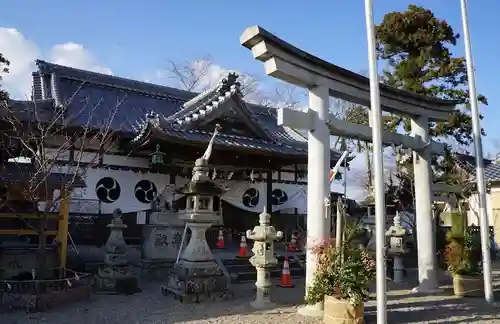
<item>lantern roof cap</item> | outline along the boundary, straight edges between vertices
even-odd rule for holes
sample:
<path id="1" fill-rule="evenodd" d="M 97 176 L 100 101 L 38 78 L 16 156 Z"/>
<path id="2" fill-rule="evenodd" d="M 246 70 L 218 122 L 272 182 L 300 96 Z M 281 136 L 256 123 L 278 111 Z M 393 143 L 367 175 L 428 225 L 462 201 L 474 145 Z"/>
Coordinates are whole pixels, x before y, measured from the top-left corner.
<path id="1" fill-rule="evenodd" d="M 190 181 L 184 186 L 178 189 L 177 188 L 177 192 L 183 194 L 192 196 L 195 195 L 202 195 L 219 196 L 223 194 L 224 190 L 218 185 L 208 177 L 209 169 L 207 160 L 203 158 L 200 158 L 195 161 L 195 165 L 193 169 L 193 175 Z"/>
<path id="2" fill-rule="evenodd" d="M 204 180 L 202 181 L 190 181 L 184 186 L 176 190 L 178 193 L 190 196 L 202 195 L 207 196 L 219 196 L 223 194 L 224 190 L 212 181 L 210 180 Z"/>

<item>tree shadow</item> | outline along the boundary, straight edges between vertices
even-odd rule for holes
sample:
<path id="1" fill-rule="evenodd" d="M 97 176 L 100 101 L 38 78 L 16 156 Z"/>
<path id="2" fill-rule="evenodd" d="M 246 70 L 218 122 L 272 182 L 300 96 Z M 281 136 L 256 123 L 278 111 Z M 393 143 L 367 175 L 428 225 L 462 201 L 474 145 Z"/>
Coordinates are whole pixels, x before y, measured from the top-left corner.
<path id="1" fill-rule="evenodd" d="M 19 312 L 0 314 L 0 323 L 7 324 L 17 323 L 32 324 L 41 322 L 56 323 L 82 322 L 99 324 L 103 323 L 110 324 L 128 322 L 137 322 L 150 323 L 163 322 L 167 323 L 188 322 L 226 317 L 237 314 L 242 322 L 246 316 L 253 316 L 257 314 L 263 314 L 288 319 L 296 315 L 296 306 L 303 304 L 304 288 L 303 280 L 294 280 L 295 288 L 291 289 L 276 287 L 276 280 L 271 290 L 271 296 L 275 304 L 271 309 L 255 310 L 249 305 L 255 296 L 255 287 L 253 283 L 233 285 L 234 297 L 229 300 L 219 301 L 207 301 L 196 304 L 181 303 L 170 296 L 161 295 L 160 285 L 165 282 L 141 282 L 142 293 L 127 296 L 119 295 L 94 295 L 89 302 L 85 301 L 54 309 L 45 313 L 34 315 L 29 315 Z M 498 318 L 498 304 L 487 304 L 483 298 L 459 298 L 454 296 L 450 287 L 446 287 L 440 294 L 431 296 L 413 295 L 409 290 L 413 285 L 396 285 L 388 284 L 389 292 L 387 296 L 388 304 L 388 323 L 413 323 L 425 321 L 433 323 L 439 321 L 444 321 L 448 323 L 472 323 L 478 320 L 490 320 Z M 365 310 L 367 323 L 376 323 L 376 308 L 374 299 L 366 303 Z M 497 301 L 500 297 L 500 292 L 496 290 L 495 295 Z"/>
<path id="2" fill-rule="evenodd" d="M 399 303 L 396 298 L 389 301 L 387 309 L 388 323 L 407 323 L 428 322 L 432 323 L 444 320 L 448 323 L 473 323 L 477 321 L 487 321 L 499 318 L 498 313 L 498 303 L 488 303 L 482 298 L 462 298 L 450 295 L 449 291 L 446 291 L 442 294 L 431 296 L 409 297 L 411 296 L 399 296 Z M 365 306 L 366 323 L 376 323 L 376 305 Z M 497 301 L 500 296 L 500 291 L 495 291 L 495 298 Z M 405 300 L 412 300 L 409 303 Z"/>

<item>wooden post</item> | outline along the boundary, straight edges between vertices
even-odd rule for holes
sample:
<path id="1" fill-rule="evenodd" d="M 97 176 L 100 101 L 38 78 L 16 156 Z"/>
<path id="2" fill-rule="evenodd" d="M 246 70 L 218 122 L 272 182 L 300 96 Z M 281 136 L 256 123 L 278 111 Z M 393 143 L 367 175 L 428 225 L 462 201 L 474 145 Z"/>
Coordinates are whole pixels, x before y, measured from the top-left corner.
<path id="1" fill-rule="evenodd" d="M 68 233 L 69 211 L 69 205 L 68 194 L 67 190 L 63 189 L 61 191 L 60 205 L 59 214 L 60 215 L 58 223 L 58 231 L 57 238 L 60 243 L 59 251 L 60 255 L 59 254 L 60 267 L 64 269 L 66 266 L 68 247 Z"/>
<path id="2" fill-rule="evenodd" d="M 272 170 L 268 170 L 267 172 L 266 170 L 266 209 L 267 213 L 272 214 L 273 212 L 272 198 L 273 182 L 273 174 Z"/>

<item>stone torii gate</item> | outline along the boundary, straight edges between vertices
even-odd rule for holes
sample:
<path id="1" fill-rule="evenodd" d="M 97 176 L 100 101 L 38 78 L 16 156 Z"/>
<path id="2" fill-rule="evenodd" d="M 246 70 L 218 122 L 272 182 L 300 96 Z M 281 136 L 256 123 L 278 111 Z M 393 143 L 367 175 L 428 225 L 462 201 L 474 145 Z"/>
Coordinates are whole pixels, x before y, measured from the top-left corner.
<path id="1" fill-rule="evenodd" d="M 305 112 L 283 109 L 278 110 L 278 124 L 308 131 L 308 178 L 307 219 L 308 247 L 326 237 L 330 237 L 329 214 L 326 206 L 316 202 L 328 199 L 330 190 L 328 181 L 330 145 L 329 135 L 335 135 L 367 141 L 373 140 L 370 126 L 352 124 L 336 119 L 329 114 L 329 97 L 331 96 L 369 107 L 370 99 L 369 79 L 365 77 L 325 61 L 293 46 L 258 26 L 253 26 L 246 29 L 240 39 L 241 44 L 252 51 L 254 58 L 264 63 L 265 73 L 276 78 L 309 90 L 309 109 Z M 418 250 L 419 284 L 414 290 L 421 292 L 434 292 L 437 287 L 435 248 L 433 229 L 431 197 L 431 153 L 440 154 L 444 153 L 444 145 L 430 140 L 428 122 L 446 120 L 459 102 L 433 99 L 380 84 L 380 100 L 382 110 L 411 118 L 412 136 L 383 131 L 383 143 L 389 145 L 400 145 L 413 150 L 415 181 L 416 217 Z M 310 283 L 315 273 L 316 260 L 308 248 L 306 270 L 306 283 Z"/>

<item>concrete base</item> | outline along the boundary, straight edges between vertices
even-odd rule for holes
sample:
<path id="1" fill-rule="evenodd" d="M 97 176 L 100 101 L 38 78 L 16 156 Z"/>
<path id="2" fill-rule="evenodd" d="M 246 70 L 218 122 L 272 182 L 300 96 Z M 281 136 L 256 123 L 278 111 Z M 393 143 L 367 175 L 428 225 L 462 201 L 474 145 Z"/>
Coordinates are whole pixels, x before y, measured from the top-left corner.
<path id="1" fill-rule="evenodd" d="M 95 293 L 118 294 L 133 294 L 141 291 L 139 290 L 138 279 L 125 267 L 116 269 L 111 267 L 105 267 L 99 269 L 99 271 L 95 277 Z"/>
<path id="2" fill-rule="evenodd" d="M 323 317 L 324 312 L 324 308 L 322 303 L 319 303 L 315 305 L 306 305 L 298 308 L 297 313 L 300 315 L 310 317 Z"/>
<path id="3" fill-rule="evenodd" d="M 174 267 L 168 279 L 168 283 L 161 286 L 161 291 L 165 296 L 170 294 L 183 302 L 199 302 L 210 299 L 223 299 L 231 297 L 232 293 L 229 290 L 229 281 L 222 269 L 215 260 L 209 260 L 201 262 L 193 262 L 185 260 L 181 260 Z"/>

